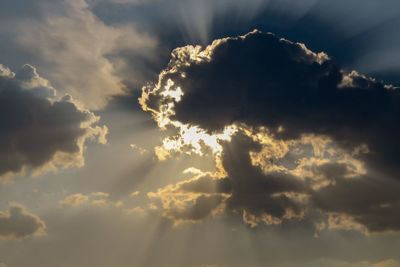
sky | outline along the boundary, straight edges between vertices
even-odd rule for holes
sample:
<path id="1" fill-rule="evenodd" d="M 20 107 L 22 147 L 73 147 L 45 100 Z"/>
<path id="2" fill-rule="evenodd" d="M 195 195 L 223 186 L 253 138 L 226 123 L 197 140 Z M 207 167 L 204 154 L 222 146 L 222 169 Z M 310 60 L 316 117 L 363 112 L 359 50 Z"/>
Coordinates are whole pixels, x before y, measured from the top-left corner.
<path id="1" fill-rule="evenodd" d="M 377 267 L 400 267 L 400 141 L 400 34 L 400 2 L 396 0 L 80 0 L 1 0 L 0 16 L 0 267 Z"/>

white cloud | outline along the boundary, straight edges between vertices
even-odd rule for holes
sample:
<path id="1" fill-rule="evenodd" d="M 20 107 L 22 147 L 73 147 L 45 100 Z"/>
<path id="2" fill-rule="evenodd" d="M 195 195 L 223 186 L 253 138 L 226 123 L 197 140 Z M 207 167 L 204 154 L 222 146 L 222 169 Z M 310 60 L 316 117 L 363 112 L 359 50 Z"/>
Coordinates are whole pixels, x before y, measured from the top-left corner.
<path id="1" fill-rule="evenodd" d="M 21 60 L 18 64 L 31 63 L 39 68 L 54 85 L 60 90 L 80 99 L 87 108 L 99 108 L 103 106 L 111 95 L 124 93 L 123 79 L 138 79 L 138 73 L 130 73 L 130 77 L 121 77 L 117 74 L 127 68 L 127 64 L 118 54 L 123 53 L 140 53 L 144 55 L 157 44 L 150 36 L 138 33 L 133 26 L 107 26 L 91 12 L 87 3 L 83 0 L 72 1 L 58 0 L 55 1 L 36 1 L 27 5 L 7 4 L 14 7 L 17 11 L 14 16 L 6 17 L 0 20 L 0 36 L 2 40 L 2 46 L 3 54 L 0 59 L 9 65 Z M 25 11 L 24 8 L 37 9 L 36 14 L 32 11 Z M 25 55 L 22 59 L 18 59 L 19 54 Z M 26 17 L 24 12 L 28 12 L 30 16 Z M 8 59 L 7 54 L 11 54 Z"/>

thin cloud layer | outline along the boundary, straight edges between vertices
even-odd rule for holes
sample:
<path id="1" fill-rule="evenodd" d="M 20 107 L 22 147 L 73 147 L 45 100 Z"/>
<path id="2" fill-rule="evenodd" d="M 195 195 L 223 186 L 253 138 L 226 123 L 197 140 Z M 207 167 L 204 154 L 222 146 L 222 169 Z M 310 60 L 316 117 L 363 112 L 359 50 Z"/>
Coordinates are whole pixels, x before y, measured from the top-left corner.
<path id="1" fill-rule="evenodd" d="M 21 205 L 17 204 L 12 204 L 7 211 L 4 212 L 0 211 L 0 239 L 10 239 L 12 240 L 17 239 L 21 239 L 36 235 L 40 235 L 45 233 L 46 226 L 44 222 L 38 216 L 27 211 L 25 207 Z"/>
<path id="2" fill-rule="evenodd" d="M 125 204 L 121 201 L 119 201 L 115 202 L 110 199 L 110 195 L 108 193 L 100 192 L 92 192 L 91 194 L 87 195 L 80 193 L 73 194 L 66 196 L 61 202 L 60 200 L 60 204 L 66 207 L 76 207 L 83 206 L 87 205 L 97 207 L 109 207 L 113 206 L 117 207 L 121 207 Z"/>
<path id="3" fill-rule="evenodd" d="M 154 50 L 157 45 L 156 40 L 147 34 L 138 32 L 133 25 L 107 26 L 93 14 L 85 0 L 72 1 L 60 0 L 28 1 L 30 0 L 13 1 L 6 0 L 0 13 L 0 37 L 2 41 L 0 48 L 2 52 L 0 59 L 4 64 L 15 67 L 27 63 L 34 65 L 44 72 L 58 90 L 79 99 L 87 108 L 96 109 L 104 107 L 113 95 L 124 94 L 127 85 L 141 86 L 144 82 L 147 70 L 140 63 L 146 60 L 152 62 L 152 56 L 156 54 Z"/>
<path id="4" fill-rule="evenodd" d="M 396 140 L 400 133 L 400 128 L 397 122 L 400 114 L 400 95 L 398 89 L 355 72 L 348 73 L 340 69 L 328 55 L 311 51 L 304 44 L 294 43 L 256 30 L 244 36 L 217 40 L 205 48 L 189 46 L 174 50 L 170 64 L 160 75 L 157 85 L 145 87 L 140 102 L 144 110 L 150 112 L 161 128 L 178 128 L 178 134 L 164 142 L 164 151 L 188 151 L 197 152 L 203 148 L 213 146 L 206 142 L 213 137 L 217 140 L 214 148 L 218 173 L 191 180 L 193 184 L 180 184 L 161 189 L 150 197 L 159 197 L 168 217 L 173 217 L 174 210 L 195 209 L 198 197 L 220 196 L 219 202 L 227 211 L 241 215 L 246 223 L 254 227 L 262 222 L 269 224 L 281 224 L 284 220 L 312 221 L 317 229 L 355 229 L 363 232 L 400 231 L 399 217 L 392 214 L 399 208 L 400 198 L 394 192 L 400 188 L 398 159 L 400 154 L 400 143 Z M 203 218 L 211 214 L 219 205 L 207 201 L 208 212 L 201 212 Z M 222 133 L 226 133 L 230 137 L 218 138 Z M 185 134 L 193 129 L 191 137 Z M 221 182 L 229 185 L 221 188 Z M 171 140 L 177 141 L 171 146 Z M 182 220 L 183 216 L 174 216 Z"/>
<path id="5" fill-rule="evenodd" d="M 100 118 L 90 111 L 82 108 L 68 95 L 57 99 L 55 90 L 46 79 L 39 76 L 35 68 L 29 65 L 24 65 L 18 72 L 14 73 L 0 64 L 0 177 L 25 171 L 38 172 L 52 170 L 58 167 L 82 166 L 84 162 L 83 156 L 85 144 L 88 140 L 93 139 L 101 143 L 106 143 L 107 127 L 96 124 Z"/>

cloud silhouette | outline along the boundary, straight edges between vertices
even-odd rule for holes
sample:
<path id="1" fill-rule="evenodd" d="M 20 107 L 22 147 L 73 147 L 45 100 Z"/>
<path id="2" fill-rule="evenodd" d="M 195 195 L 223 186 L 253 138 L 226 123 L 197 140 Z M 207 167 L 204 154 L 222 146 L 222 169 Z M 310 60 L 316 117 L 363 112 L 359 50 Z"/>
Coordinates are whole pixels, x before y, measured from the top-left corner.
<path id="1" fill-rule="evenodd" d="M 95 139 L 100 142 L 105 142 L 105 136 L 108 128 L 97 126 L 99 118 L 95 114 L 88 110 L 82 108 L 68 95 L 61 98 L 56 98 L 56 92 L 49 82 L 38 75 L 35 68 L 29 65 L 25 65 L 15 74 L 0 64 L 0 176 L 19 172 L 24 170 L 41 171 L 53 169 L 57 167 L 78 166 L 83 165 L 83 152 L 85 143 L 90 139 Z"/>
<path id="2" fill-rule="evenodd" d="M 254 31 L 243 36 L 216 40 L 206 48 L 191 46 L 175 49 L 168 67 L 160 73 L 158 83 L 145 87 L 140 101 L 144 110 L 151 112 L 161 128 L 178 128 L 178 134 L 182 135 L 182 128 L 195 127 L 212 135 L 217 135 L 229 127 L 235 128 L 237 133 L 228 140 L 217 139 L 223 152 L 215 154 L 226 173 L 217 179 L 204 175 L 188 182 L 160 190 L 157 195 L 167 203 L 165 196 L 177 195 L 181 192 L 187 192 L 180 204 L 194 201 L 196 197 L 217 194 L 230 196 L 221 199 L 227 211 L 240 214 L 246 222 L 253 226 L 261 222 L 269 224 L 279 224 L 286 220 L 311 219 L 320 229 L 356 229 L 364 231 L 400 231 L 400 220 L 392 213 L 399 208 L 400 198 L 394 192 L 400 189 L 399 165 L 400 149 L 399 135 L 400 95 L 398 88 L 378 82 L 355 71 L 345 72 L 325 52 L 315 53 L 302 44 L 278 38 L 273 34 Z M 169 210 L 171 205 L 163 206 Z"/>
<path id="3" fill-rule="evenodd" d="M 46 226 L 45 224 L 38 216 L 28 212 L 24 206 L 17 204 L 12 204 L 6 212 L 0 212 L 0 239 L 22 239 L 31 236 L 35 235 L 44 234 Z"/>

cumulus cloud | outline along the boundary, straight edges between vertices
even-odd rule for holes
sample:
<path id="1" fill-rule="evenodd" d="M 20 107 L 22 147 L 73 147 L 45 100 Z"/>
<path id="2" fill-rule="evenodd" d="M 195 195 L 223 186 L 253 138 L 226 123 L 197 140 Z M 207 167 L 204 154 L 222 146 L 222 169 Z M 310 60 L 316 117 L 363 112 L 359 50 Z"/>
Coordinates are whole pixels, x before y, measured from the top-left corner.
<path id="1" fill-rule="evenodd" d="M 175 226 L 185 223 L 198 223 L 209 217 L 215 216 L 219 214 L 223 211 L 225 199 L 229 196 L 215 191 L 210 191 L 206 193 L 200 193 L 196 190 L 190 191 L 181 189 L 187 185 L 191 186 L 191 181 L 196 182 L 196 179 L 175 185 L 171 185 L 161 189 L 156 192 L 152 192 L 148 193 L 148 197 L 153 200 L 161 200 L 161 208 L 163 212 L 163 216 L 172 220 Z"/>
<path id="2" fill-rule="evenodd" d="M 36 235 L 40 235 L 45 233 L 46 226 L 44 222 L 38 216 L 27 211 L 27 210 L 24 206 L 17 204 L 11 204 L 7 211 L 3 212 L 0 211 L 0 239 L 21 239 Z"/>
<path id="3" fill-rule="evenodd" d="M 197 198 L 212 195 L 225 196 L 218 201 L 227 211 L 241 215 L 246 223 L 254 227 L 262 222 L 269 224 L 280 224 L 286 220 L 311 220 L 320 229 L 358 230 L 365 232 L 400 231 L 399 217 L 394 215 L 394 211 L 399 208 L 400 198 L 394 194 L 400 187 L 398 158 L 400 154 L 400 144 L 397 139 L 400 133 L 400 128 L 397 122 L 400 114 L 400 94 L 397 88 L 384 84 L 356 72 L 345 73 L 325 52 L 315 53 L 302 44 L 278 38 L 274 35 L 254 31 L 243 36 L 217 40 L 207 47 L 191 46 L 175 49 L 168 67 L 160 73 L 158 83 L 143 88 L 142 96 L 139 100 L 144 110 L 150 112 L 162 129 L 176 129 L 177 134 L 165 140 L 162 146 L 163 156 L 168 155 L 169 151 L 181 151 L 201 154 L 208 146 L 216 157 L 217 173 L 191 180 L 189 184 L 185 183 L 167 187 L 156 193 L 166 210 L 183 209 L 187 203 L 196 203 Z M 208 205 L 210 213 L 217 205 Z"/>
<path id="4" fill-rule="evenodd" d="M 67 95 L 57 99 L 55 90 L 46 79 L 39 76 L 35 68 L 30 65 L 24 65 L 16 74 L 2 65 L 0 66 L 0 177 L 27 170 L 35 172 L 47 171 L 59 167 L 82 166 L 84 162 L 83 155 L 85 144 L 90 138 L 102 143 L 106 143 L 105 136 L 107 132 L 107 127 L 101 127 L 97 125 L 99 118 L 91 111 L 81 108 L 71 96 Z"/>
<path id="5" fill-rule="evenodd" d="M 222 174 L 206 173 L 201 173 L 189 180 L 162 189 L 155 193 L 150 193 L 148 196 L 160 198 L 167 216 L 179 222 L 184 221 L 188 222 L 201 220 L 211 215 L 218 215 L 223 210 L 243 216 L 244 221 L 251 226 L 256 226 L 260 221 L 269 224 L 278 224 L 287 219 L 298 219 L 303 216 L 300 202 L 285 192 L 302 194 L 306 189 L 302 182 L 295 177 L 288 174 L 275 172 L 265 175 L 261 169 L 252 165 L 248 152 L 252 149 L 256 149 L 257 145 L 248 137 L 240 135 L 235 137 L 224 146 L 224 151 L 221 160 L 226 176 L 217 177 Z M 196 212 L 199 203 L 202 203 L 200 217 Z"/>

